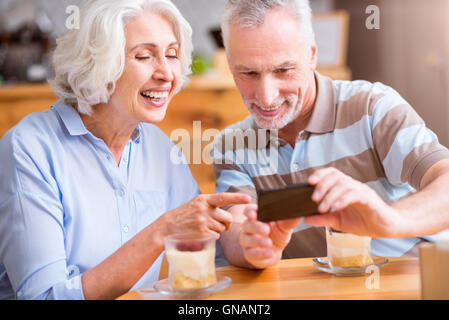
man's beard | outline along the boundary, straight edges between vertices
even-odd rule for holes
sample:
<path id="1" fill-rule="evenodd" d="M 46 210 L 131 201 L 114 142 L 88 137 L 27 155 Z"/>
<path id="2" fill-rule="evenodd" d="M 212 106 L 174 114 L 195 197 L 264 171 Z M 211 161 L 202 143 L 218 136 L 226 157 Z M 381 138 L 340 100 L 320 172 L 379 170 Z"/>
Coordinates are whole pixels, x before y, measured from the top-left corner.
<path id="1" fill-rule="evenodd" d="M 244 104 L 245 104 L 252 115 L 258 127 L 264 129 L 268 129 L 277 130 L 281 129 L 296 119 L 303 106 L 305 95 L 308 89 L 308 85 L 301 98 L 301 100 L 298 104 L 298 97 L 294 94 L 282 97 L 278 97 L 269 107 L 281 107 L 285 102 L 284 110 L 281 110 L 281 113 L 273 117 L 265 117 L 260 114 L 256 109 L 259 105 L 256 100 L 244 100 Z"/>

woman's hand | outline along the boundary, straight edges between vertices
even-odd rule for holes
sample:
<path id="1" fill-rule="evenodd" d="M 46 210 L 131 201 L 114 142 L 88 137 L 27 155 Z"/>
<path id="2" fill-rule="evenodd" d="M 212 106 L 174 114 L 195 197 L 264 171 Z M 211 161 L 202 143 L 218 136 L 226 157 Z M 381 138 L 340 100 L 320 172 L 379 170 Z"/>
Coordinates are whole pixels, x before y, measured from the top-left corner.
<path id="1" fill-rule="evenodd" d="M 228 230 L 232 222 L 232 215 L 228 212 L 219 208 L 227 205 L 248 204 L 251 200 L 248 195 L 236 193 L 219 193 L 217 194 L 203 194 L 199 195 L 190 201 L 173 210 L 168 211 L 161 217 L 161 221 L 164 227 L 163 236 L 179 233 L 196 233 L 213 234 L 218 239 L 223 231 Z"/>

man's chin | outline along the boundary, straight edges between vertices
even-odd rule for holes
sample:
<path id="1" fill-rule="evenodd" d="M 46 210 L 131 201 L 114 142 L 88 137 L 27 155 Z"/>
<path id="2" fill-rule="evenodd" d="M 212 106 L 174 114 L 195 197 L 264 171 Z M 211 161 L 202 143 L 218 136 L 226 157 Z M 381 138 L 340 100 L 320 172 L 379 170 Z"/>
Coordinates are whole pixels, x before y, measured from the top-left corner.
<path id="1" fill-rule="evenodd" d="M 259 128 L 269 130 L 279 130 L 286 126 L 286 125 L 291 122 L 284 119 L 276 119 L 278 118 L 272 119 L 265 119 L 258 116 L 253 116 L 254 120 Z"/>
<path id="2" fill-rule="evenodd" d="M 255 110 L 250 110 L 251 113 L 258 127 L 269 130 L 279 130 L 283 128 L 293 121 L 294 118 L 291 110 L 287 109 L 280 114 L 274 117 L 265 117 L 263 116 Z"/>
<path id="3" fill-rule="evenodd" d="M 258 127 L 263 129 L 270 130 L 279 130 L 283 128 L 291 122 L 293 121 L 293 116 L 294 110 L 285 105 L 279 114 L 272 117 L 267 117 L 261 114 L 257 109 L 257 107 L 251 106 L 249 110 L 253 117 Z"/>

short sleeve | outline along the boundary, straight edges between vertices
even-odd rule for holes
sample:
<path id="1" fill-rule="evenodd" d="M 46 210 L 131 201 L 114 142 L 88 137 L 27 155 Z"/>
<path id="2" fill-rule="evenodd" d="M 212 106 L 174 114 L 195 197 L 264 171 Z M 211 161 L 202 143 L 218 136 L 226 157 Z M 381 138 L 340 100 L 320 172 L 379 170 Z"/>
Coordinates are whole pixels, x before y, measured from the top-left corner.
<path id="1" fill-rule="evenodd" d="M 70 275 L 66 261 L 66 255 L 64 243 L 63 210 L 59 196 L 57 184 L 52 177 L 49 168 L 42 164 L 45 157 L 36 144 L 21 137 L 12 129 L 0 141 L 0 161 L 2 168 L 0 175 L 0 263 L 5 269 L 14 291 L 18 299 L 83 299 L 80 273 Z M 29 151 L 33 149 L 33 157 Z"/>
<path id="2" fill-rule="evenodd" d="M 220 134 L 215 140 L 212 153 L 214 174 L 216 181 L 215 193 L 224 192 L 234 192 L 243 193 L 249 195 L 252 203 L 257 203 L 257 195 L 256 188 L 250 176 L 240 164 L 239 166 L 234 150 L 229 149 L 224 142 L 224 135 Z"/>
<path id="3" fill-rule="evenodd" d="M 384 96 L 376 101 L 376 103 L 373 107 L 373 114 L 372 119 L 373 127 L 372 132 L 374 148 L 383 166 L 387 180 L 394 185 L 408 183 L 417 190 L 419 190 L 420 181 L 425 173 L 432 165 L 441 160 L 449 157 L 449 153 L 448 149 L 440 144 L 437 137 L 434 132 L 427 128 L 423 120 L 407 102 L 395 91 L 385 85 Z"/>

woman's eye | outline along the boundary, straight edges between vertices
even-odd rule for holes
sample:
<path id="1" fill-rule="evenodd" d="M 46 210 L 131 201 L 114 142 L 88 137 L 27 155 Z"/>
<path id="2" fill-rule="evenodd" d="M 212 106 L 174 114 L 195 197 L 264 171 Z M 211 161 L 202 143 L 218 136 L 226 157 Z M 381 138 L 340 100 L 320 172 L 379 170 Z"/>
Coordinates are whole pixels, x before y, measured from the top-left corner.
<path id="1" fill-rule="evenodd" d="M 150 58 L 150 56 L 136 56 L 135 58 L 138 60 L 145 60 Z"/>
<path id="2" fill-rule="evenodd" d="M 166 57 L 169 58 L 173 58 L 177 59 L 178 58 L 178 54 L 177 50 L 173 49 L 171 49 L 167 51 Z"/>

